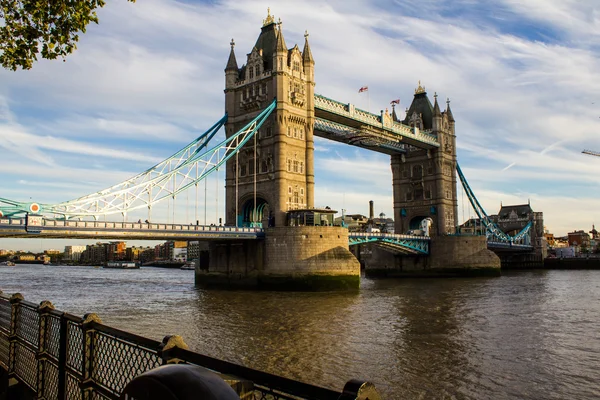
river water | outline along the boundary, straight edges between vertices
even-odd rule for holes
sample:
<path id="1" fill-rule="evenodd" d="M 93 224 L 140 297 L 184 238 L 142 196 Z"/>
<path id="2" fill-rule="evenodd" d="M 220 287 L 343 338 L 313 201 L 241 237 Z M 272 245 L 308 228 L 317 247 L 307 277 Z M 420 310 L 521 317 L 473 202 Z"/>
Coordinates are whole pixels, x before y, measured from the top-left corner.
<path id="1" fill-rule="evenodd" d="M 7 293 L 21 292 L 28 301 L 52 300 L 57 309 L 77 315 L 96 311 L 105 324 L 158 340 L 169 334 L 181 334 L 192 350 L 258 369 L 339 390 L 350 377 L 373 381 L 386 399 L 597 399 L 600 394 L 600 271 L 548 271 L 512 272 L 498 278 L 375 280 L 363 279 L 359 293 L 306 293 L 199 290 L 193 286 L 193 271 L 152 268 L 121 270 L 84 267 L 18 265 L 14 267 L 0 267 L 0 289 Z"/>

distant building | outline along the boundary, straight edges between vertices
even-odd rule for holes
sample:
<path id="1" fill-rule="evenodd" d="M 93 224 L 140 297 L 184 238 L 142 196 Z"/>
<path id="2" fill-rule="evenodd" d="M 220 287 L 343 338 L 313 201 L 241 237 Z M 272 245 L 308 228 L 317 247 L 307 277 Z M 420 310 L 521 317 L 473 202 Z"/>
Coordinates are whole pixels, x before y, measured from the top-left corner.
<path id="1" fill-rule="evenodd" d="M 364 227 L 367 223 L 369 219 L 365 216 L 360 214 L 348 214 L 343 216 L 337 217 L 334 220 L 334 225 L 341 226 L 345 224 L 350 232 L 363 231 Z"/>
<path id="2" fill-rule="evenodd" d="M 554 234 L 547 232 L 545 232 L 544 235 L 545 238 L 547 243 L 550 248 L 554 248 L 556 243 L 555 242 Z"/>
<path id="3" fill-rule="evenodd" d="M 114 241 L 116 242 L 111 242 L 105 245 L 106 251 L 106 261 L 120 261 L 125 260 L 126 256 L 126 243 L 122 241 Z"/>
<path id="4" fill-rule="evenodd" d="M 579 252 L 586 252 L 590 250 L 590 236 L 586 232 L 582 230 L 571 232 L 568 233 L 568 240 L 569 246 L 573 247 Z"/>
<path id="5" fill-rule="evenodd" d="M 462 235 L 486 235 L 486 227 L 479 218 L 471 218 L 459 226 L 459 233 Z"/>
<path id="6" fill-rule="evenodd" d="M 63 260 L 70 261 L 80 261 L 81 255 L 86 248 L 86 246 L 80 245 L 78 246 L 65 246 Z"/>

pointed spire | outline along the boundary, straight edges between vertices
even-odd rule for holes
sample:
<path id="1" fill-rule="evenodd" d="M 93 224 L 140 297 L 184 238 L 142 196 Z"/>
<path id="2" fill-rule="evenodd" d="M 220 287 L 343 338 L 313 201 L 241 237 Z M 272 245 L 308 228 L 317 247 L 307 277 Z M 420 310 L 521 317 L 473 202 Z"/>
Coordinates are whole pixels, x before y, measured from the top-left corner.
<path id="1" fill-rule="evenodd" d="M 313 59 L 308 40 L 309 33 L 306 30 L 304 36 L 305 37 L 305 41 L 304 48 L 302 53 L 303 59 L 303 63 L 314 63 L 314 59 Z"/>
<path id="2" fill-rule="evenodd" d="M 399 120 L 395 111 L 395 104 L 392 104 L 392 112 L 391 116 L 393 121 L 396 122 L 400 121 Z"/>
<path id="3" fill-rule="evenodd" d="M 226 69 L 226 71 L 235 70 L 233 71 L 238 71 L 238 67 L 235 55 L 234 50 L 235 43 L 233 37 L 230 43 L 231 47 L 231 49 L 229 57 L 225 71 Z"/>
<path id="4" fill-rule="evenodd" d="M 447 104 L 446 113 L 450 122 L 455 122 L 455 121 L 452 114 L 450 107 L 450 101 L 448 97 L 446 102 Z"/>
<path id="5" fill-rule="evenodd" d="M 434 100 L 435 98 L 434 104 L 434 108 L 433 113 L 434 117 L 441 117 L 441 112 L 438 103 L 437 98 L 438 96 L 436 92 L 434 94 Z"/>
<path id="6" fill-rule="evenodd" d="M 283 36 L 282 29 L 282 23 L 280 18 L 277 23 L 278 27 L 277 40 L 275 50 L 277 52 L 283 52 L 283 51 L 287 52 L 287 47 Z"/>

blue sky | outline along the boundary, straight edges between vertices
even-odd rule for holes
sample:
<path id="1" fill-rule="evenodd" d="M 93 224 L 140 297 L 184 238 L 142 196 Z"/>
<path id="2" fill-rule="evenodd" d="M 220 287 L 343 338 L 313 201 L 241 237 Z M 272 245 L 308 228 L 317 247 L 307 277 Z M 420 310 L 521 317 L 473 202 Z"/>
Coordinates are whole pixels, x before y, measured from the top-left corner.
<path id="1" fill-rule="evenodd" d="M 400 112 L 409 105 L 419 79 L 432 99 L 435 91 L 443 99 L 449 96 L 456 123 L 458 160 L 478 199 L 491 215 L 498 211 L 500 204 L 530 203 L 535 211 L 543 211 L 546 227 L 559 236 L 600 222 L 600 158 L 580 154 L 583 149 L 600 150 L 600 4 L 595 0 L 498 0 L 493 2 L 469 0 L 325 1 L 201 1 L 146 0 L 133 4 L 121 0 L 109 2 L 99 13 L 100 25 L 90 26 L 78 45 L 78 50 L 64 61 L 40 61 L 29 71 L 0 71 L 0 197 L 51 203 L 72 199 L 113 185 L 149 167 L 178 150 L 218 120 L 224 112 L 224 69 L 233 37 L 240 66 L 256 40 L 268 7 L 282 22 L 287 46 L 303 45 L 303 33 L 307 30 L 316 67 L 316 93 L 378 112 L 400 97 Z M 375 200 L 375 211 L 392 216 L 391 174 L 388 157 L 320 139 L 315 142 L 316 204 L 367 215 L 369 200 Z M 26 242 L 0 239 L 0 248 L 62 248 L 64 241 Z M 192 193 L 187 208 L 182 200 L 177 206 L 177 223 L 194 219 Z M 209 224 L 215 216 L 216 181 L 209 181 Z M 459 191 L 459 219 L 473 215 Z M 369 101 L 357 89 L 367 84 Z M 219 217 L 223 215 L 221 191 Z"/>

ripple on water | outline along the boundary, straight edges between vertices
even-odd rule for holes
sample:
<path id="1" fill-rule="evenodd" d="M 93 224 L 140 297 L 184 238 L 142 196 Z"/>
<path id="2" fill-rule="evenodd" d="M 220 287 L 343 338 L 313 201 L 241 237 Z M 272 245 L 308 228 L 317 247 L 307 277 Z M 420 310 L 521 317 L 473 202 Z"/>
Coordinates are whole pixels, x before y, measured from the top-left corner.
<path id="1" fill-rule="evenodd" d="M 233 291 L 207 291 L 195 289 L 189 271 L 153 268 L 134 270 L 111 270 L 88 267 L 48 267 L 19 265 L 11 268 L 0 268 L 0 287 L 5 293 L 22 292 L 29 301 L 51 300 L 57 308 L 78 315 L 94 311 L 109 325 L 158 340 L 168 334 L 180 334 L 193 350 L 274 373 L 341 390 L 346 380 L 356 377 L 373 381 L 386 398 L 395 399 L 542 399 L 596 399 L 600 394 L 596 370 L 600 360 L 600 271 L 543 271 L 508 273 L 501 277 L 480 279 L 374 280 L 363 279 L 360 293 L 300 293 Z"/>

